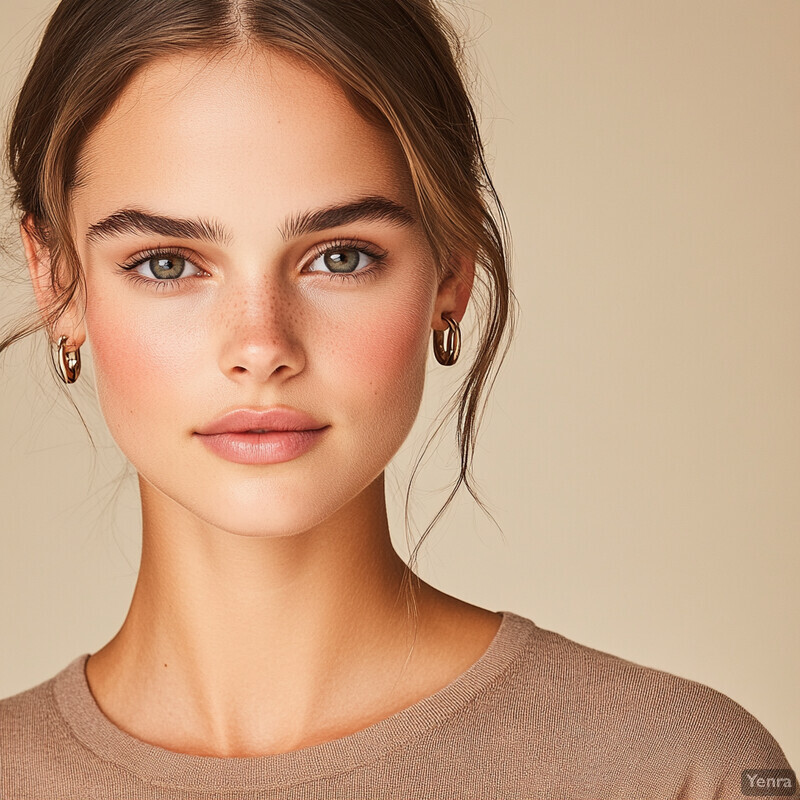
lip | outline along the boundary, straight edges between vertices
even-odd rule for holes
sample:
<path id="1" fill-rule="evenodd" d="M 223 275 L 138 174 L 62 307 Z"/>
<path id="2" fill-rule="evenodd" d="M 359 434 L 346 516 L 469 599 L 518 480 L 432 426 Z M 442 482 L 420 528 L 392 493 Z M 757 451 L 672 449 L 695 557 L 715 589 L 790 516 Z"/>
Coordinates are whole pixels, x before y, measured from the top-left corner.
<path id="1" fill-rule="evenodd" d="M 204 436 L 233 433 L 247 433 L 257 429 L 262 429 L 270 432 L 279 431 L 313 431 L 328 427 L 308 413 L 288 406 L 274 406 L 266 409 L 246 408 L 235 409 L 222 415 L 209 424 L 197 430 L 197 434 Z"/>
<path id="2" fill-rule="evenodd" d="M 313 447 L 331 426 L 327 426 L 316 430 L 274 431 L 266 433 L 238 432 L 228 432 L 212 434 L 198 434 L 204 445 L 219 456 L 231 462 L 243 464 L 274 464 L 292 460 L 305 453 Z"/>

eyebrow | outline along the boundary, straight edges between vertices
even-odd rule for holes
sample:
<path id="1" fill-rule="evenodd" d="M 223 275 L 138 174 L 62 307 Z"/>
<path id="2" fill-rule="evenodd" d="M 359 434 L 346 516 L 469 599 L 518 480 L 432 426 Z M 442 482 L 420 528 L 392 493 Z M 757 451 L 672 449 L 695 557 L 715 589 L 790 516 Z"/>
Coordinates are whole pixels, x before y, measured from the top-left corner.
<path id="1" fill-rule="evenodd" d="M 315 232 L 361 220 L 369 220 L 380 221 L 399 226 L 413 225 L 416 221 L 416 216 L 409 208 L 386 197 L 377 195 L 370 195 L 345 203 L 296 214 L 288 218 L 279 228 L 282 238 L 286 240 Z"/>
<path id="2" fill-rule="evenodd" d="M 386 197 L 378 195 L 369 195 L 347 202 L 291 215 L 278 227 L 281 237 L 285 240 L 362 220 L 382 221 L 399 226 L 414 225 L 418 219 L 408 207 Z M 179 238 L 198 239 L 220 244 L 230 243 L 232 236 L 218 221 L 199 218 L 176 218 L 132 208 L 119 210 L 89 226 L 86 236 L 88 242 L 126 234 L 146 233 Z"/>
<path id="3" fill-rule="evenodd" d="M 175 218 L 130 208 L 120 210 L 89 226 L 86 236 L 88 242 L 126 234 L 147 233 L 178 238 L 200 239 L 216 243 L 226 243 L 230 241 L 230 236 L 220 224 L 212 220 Z"/>

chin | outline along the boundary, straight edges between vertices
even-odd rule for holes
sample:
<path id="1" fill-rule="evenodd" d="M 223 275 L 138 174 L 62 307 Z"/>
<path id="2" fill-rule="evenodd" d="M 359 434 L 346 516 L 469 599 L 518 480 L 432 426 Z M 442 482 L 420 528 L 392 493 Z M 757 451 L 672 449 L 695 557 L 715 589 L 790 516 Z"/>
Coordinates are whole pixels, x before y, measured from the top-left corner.
<path id="1" fill-rule="evenodd" d="M 307 489 L 293 493 L 282 490 L 243 495 L 242 491 L 226 493 L 204 493 L 202 497 L 185 501 L 185 507 L 198 518 L 211 527 L 225 533 L 244 537 L 259 538 L 273 538 L 295 536 L 313 529 L 332 517 L 343 503 L 347 501 L 347 497 L 321 497 Z"/>

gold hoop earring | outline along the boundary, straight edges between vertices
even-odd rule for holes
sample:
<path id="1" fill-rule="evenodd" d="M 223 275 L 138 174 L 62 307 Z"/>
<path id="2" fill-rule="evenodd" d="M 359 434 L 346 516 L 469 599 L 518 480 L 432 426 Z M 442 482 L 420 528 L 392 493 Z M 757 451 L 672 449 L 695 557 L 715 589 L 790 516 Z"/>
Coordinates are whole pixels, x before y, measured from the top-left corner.
<path id="1" fill-rule="evenodd" d="M 64 383 L 71 384 L 76 381 L 80 373 L 81 366 L 80 351 L 79 347 L 72 351 L 66 353 L 65 345 L 68 340 L 68 336 L 61 336 L 58 342 L 58 354 L 57 363 L 59 376 Z"/>
<path id="2" fill-rule="evenodd" d="M 461 339 L 459 323 L 451 318 L 443 315 L 443 319 L 448 323 L 448 331 L 434 329 L 433 334 L 433 348 L 437 360 L 441 365 L 449 366 L 455 363 L 459 356 Z M 444 344 L 445 332 L 449 332 L 447 347 Z"/>

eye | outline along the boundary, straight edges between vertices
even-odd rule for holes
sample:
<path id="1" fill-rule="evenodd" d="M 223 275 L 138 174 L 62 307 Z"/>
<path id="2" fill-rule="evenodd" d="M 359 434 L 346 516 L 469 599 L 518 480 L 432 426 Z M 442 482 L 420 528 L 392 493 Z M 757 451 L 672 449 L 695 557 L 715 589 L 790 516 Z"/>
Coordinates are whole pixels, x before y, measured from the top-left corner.
<path id="1" fill-rule="evenodd" d="M 198 274 L 202 271 L 183 255 L 173 252 L 157 252 L 138 256 L 135 262 L 127 264 L 124 268 L 158 280 L 173 280 L 188 276 L 193 268 L 197 272 L 193 274 Z"/>
<path id="2" fill-rule="evenodd" d="M 348 272 L 355 271 L 361 261 L 361 256 L 366 254 L 353 248 L 337 248 L 339 249 L 327 251 L 317 258 L 312 264 L 321 260 L 325 268 L 337 273 Z"/>
<path id="3" fill-rule="evenodd" d="M 368 277 L 373 277 L 385 259 L 386 253 L 378 250 L 364 242 L 348 241 L 339 240 L 328 244 L 317 250 L 316 256 L 309 265 L 309 272 L 320 272 L 327 275 L 331 278 L 360 280 Z"/>
<path id="4" fill-rule="evenodd" d="M 127 279 L 146 288 L 162 291 L 168 291 L 185 285 L 184 280 L 189 281 L 193 278 L 207 273 L 195 265 L 191 254 L 180 249 L 156 249 L 139 252 L 130 258 L 127 263 L 116 264 Z"/>

